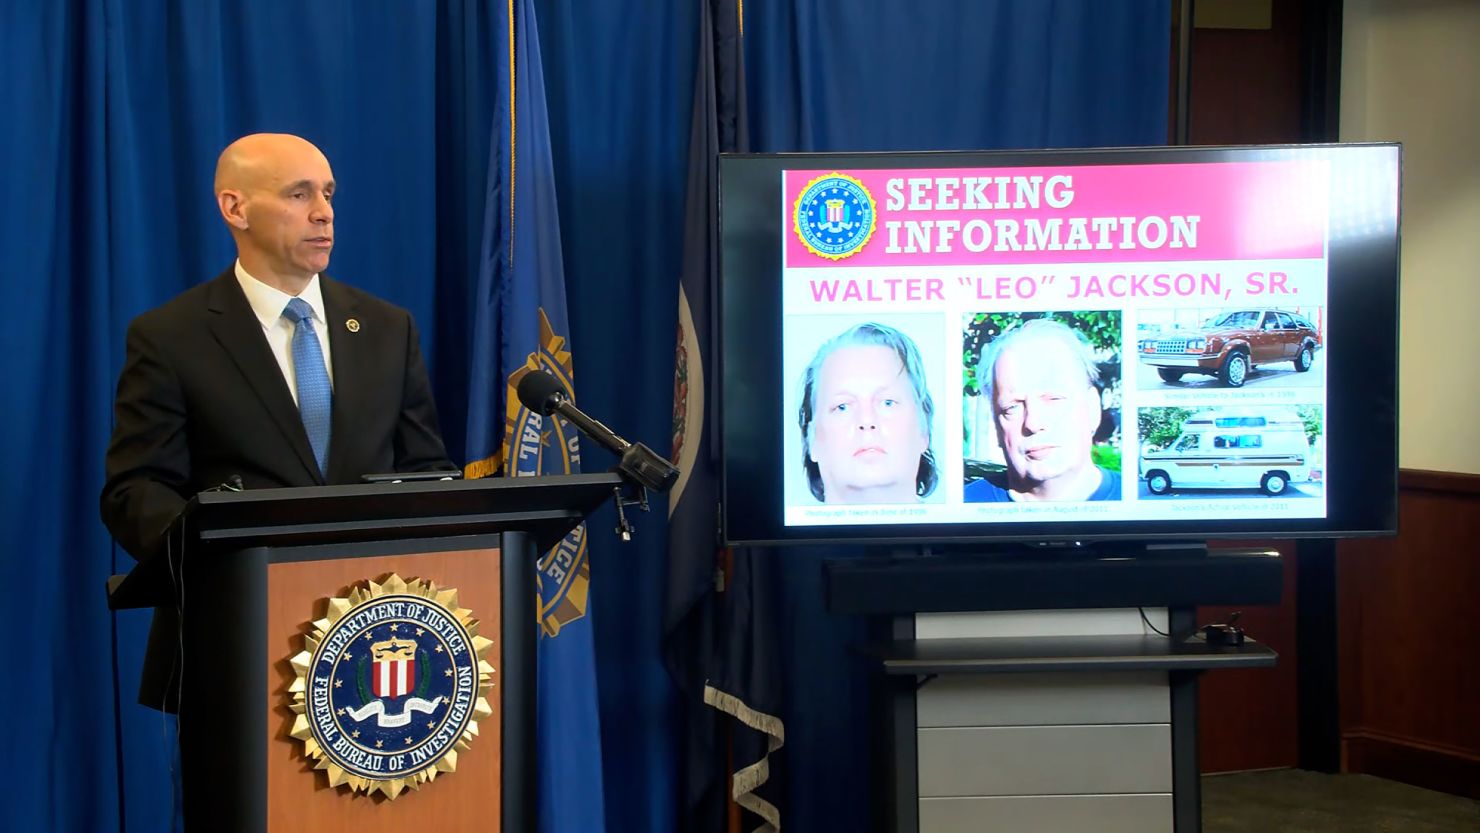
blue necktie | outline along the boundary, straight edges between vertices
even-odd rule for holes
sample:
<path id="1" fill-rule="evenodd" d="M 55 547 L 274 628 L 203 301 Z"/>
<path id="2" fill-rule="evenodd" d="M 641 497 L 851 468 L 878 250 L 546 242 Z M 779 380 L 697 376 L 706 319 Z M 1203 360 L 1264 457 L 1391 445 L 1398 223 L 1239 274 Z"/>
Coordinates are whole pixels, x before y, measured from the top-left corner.
<path id="1" fill-rule="evenodd" d="M 327 457 L 331 429 L 332 389 L 323 354 L 313 324 L 313 311 L 309 304 L 300 298 L 293 298 L 282 314 L 296 325 L 291 347 L 300 415 L 321 474 L 327 478 Z"/>

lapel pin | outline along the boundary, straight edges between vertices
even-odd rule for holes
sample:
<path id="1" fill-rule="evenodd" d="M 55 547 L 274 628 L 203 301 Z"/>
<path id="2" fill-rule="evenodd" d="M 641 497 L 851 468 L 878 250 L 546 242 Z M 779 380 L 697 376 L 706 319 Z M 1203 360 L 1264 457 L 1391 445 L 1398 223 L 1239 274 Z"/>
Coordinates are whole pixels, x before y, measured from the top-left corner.
<path id="1" fill-rule="evenodd" d="M 348 331 L 352 333 L 357 333 L 360 329 L 360 324 L 357 319 L 351 318 L 346 320 L 345 324 Z"/>

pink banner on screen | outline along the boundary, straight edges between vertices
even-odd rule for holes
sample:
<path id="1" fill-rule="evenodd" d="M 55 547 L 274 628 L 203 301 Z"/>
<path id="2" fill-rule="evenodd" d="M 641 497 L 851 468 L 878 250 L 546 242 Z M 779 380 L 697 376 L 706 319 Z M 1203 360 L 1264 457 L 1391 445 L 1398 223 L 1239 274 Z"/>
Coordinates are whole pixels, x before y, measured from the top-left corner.
<path id="1" fill-rule="evenodd" d="M 1271 162 L 979 169 L 930 169 L 786 171 L 784 175 L 785 267 L 841 267 L 1313 258 L 1324 257 L 1328 210 L 1328 170 L 1323 162 Z"/>

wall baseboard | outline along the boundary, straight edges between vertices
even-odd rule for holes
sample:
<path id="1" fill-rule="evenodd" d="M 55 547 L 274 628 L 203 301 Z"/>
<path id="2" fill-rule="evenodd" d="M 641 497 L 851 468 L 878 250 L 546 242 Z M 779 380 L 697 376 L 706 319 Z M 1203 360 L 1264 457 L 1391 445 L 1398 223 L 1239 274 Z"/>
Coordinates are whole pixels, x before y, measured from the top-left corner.
<path id="1" fill-rule="evenodd" d="M 1342 746 L 1343 772 L 1367 774 L 1424 788 L 1480 800 L 1480 756 L 1467 751 L 1379 732 L 1358 729 L 1343 733 Z"/>
<path id="2" fill-rule="evenodd" d="M 1400 469 L 1398 479 L 1400 491 L 1428 491 L 1449 492 L 1457 494 L 1480 494 L 1480 474 L 1411 469 Z"/>

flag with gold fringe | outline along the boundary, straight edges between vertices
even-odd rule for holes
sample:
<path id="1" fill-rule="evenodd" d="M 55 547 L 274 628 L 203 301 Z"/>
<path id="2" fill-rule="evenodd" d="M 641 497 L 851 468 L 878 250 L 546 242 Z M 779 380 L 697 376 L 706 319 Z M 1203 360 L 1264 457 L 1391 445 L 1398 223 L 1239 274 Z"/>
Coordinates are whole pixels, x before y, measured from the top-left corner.
<path id="1" fill-rule="evenodd" d="M 747 150 L 741 0 L 700 0 L 700 25 L 691 128 L 675 371 L 673 459 L 683 473 L 670 499 L 669 554 L 663 642 L 665 664 L 681 690 L 682 758 L 680 765 L 681 832 L 722 829 L 727 797 L 759 820 L 759 831 L 779 830 L 781 810 L 774 800 L 771 757 L 784 743 L 776 649 L 770 552 L 744 549 L 725 553 L 719 547 L 718 516 L 716 313 L 718 265 L 716 213 L 718 154 Z"/>

